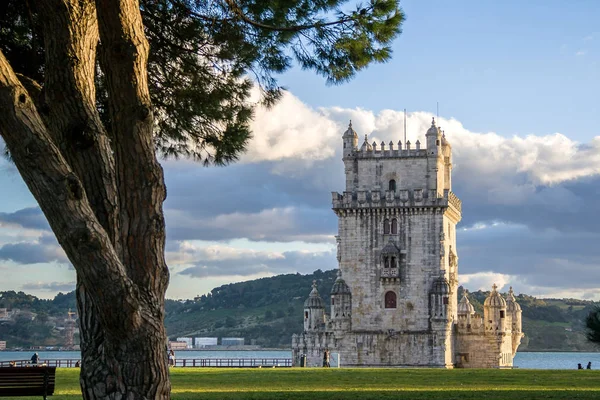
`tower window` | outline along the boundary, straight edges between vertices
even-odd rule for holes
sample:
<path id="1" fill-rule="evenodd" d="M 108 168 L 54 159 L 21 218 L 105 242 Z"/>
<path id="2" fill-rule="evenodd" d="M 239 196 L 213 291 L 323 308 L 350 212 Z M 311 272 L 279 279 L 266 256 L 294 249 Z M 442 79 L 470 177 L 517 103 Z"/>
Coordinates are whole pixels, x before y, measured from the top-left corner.
<path id="1" fill-rule="evenodd" d="M 390 291 L 388 291 L 385 295 L 385 308 L 388 309 L 395 309 L 396 307 L 396 295 L 394 292 Z"/>
<path id="2" fill-rule="evenodd" d="M 335 303 L 334 299 L 335 300 L 333 297 L 331 300 L 331 304 L 334 305 Z"/>
<path id="3" fill-rule="evenodd" d="M 390 232 L 390 224 L 388 219 L 385 219 L 384 222 L 384 226 L 383 224 L 384 230 L 384 234 L 389 234 Z"/>
<path id="4" fill-rule="evenodd" d="M 384 257 L 384 268 L 389 268 L 390 266 L 389 259 L 388 257 Z"/>
<path id="5" fill-rule="evenodd" d="M 305 319 L 308 319 L 308 312 L 303 313 L 306 315 L 304 315 Z"/>
<path id="6" fill-rule="evenodd" d="M 502 310 L 500 312 L 500 316 L 501 320 L 503 318 L 505 318 L 505 312 L 506 311 Z"/>
<path id="7" fill-rule="evenodd" d="M 396 266 L 396 259 L 395 257 L 391 257 L 390 268 L 395 268 Z"/>
<path id="8" fill-rule="evenodd" d="M 446 296 L 444 296 L 443 299 L 443 303 L 444 305 L 448 305 L 449 303 L 449 298 Z"/>
<path id="9" fill-rule="evenodd" d="M 392 179 L 392 180 L 389 181 L 389 183 L 388 190 L 393 191 L 397 190 L 396 189 L 396 181 Z"/>
<path id="10" fill-rule="evenodd" d="M 397 219 L 393 218 L 391 224 L 391 233 L 393 234 L 397 234 L 398 232 L 398 226 Z"/>

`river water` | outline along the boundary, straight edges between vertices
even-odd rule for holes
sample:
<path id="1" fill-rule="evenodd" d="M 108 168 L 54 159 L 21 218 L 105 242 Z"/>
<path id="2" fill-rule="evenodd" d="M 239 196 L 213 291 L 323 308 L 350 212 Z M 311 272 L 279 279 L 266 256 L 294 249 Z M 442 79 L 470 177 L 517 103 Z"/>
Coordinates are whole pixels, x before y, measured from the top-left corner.
<path id="1" fill-rule="evenodd" d="M 518 352 L 514 360 L 514 366 L 523 369 L 576 369 L 579 362 L 585 367 L 588 362 L 592 362 L 592 369 L 600 369 L 600 353 L 568 352 Z M 283 350 L 275 350 L 271 351 L 176 351 L 176 359 L 211 358 L 291 358 L 291 351 Z M 78 359 L 80 356 L 80 352 L 68 351 L 57 352 L 47 351 L 38 351 L 41 360 L 48 359 Z M 0 351 L 0 361 L 19 360 L 29 360 L 33 352 L 23 351 L 19 352 L 7 351 Z"/>

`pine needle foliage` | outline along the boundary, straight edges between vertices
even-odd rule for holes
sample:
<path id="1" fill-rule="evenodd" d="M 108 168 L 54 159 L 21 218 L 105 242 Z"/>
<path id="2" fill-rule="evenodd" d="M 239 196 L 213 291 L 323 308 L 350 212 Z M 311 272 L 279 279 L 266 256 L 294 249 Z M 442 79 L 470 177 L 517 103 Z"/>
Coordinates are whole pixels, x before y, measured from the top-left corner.
<path id="1" fill-rule="evenodd" d="M 589 341 L 596 344 L 600 344 L 600 306 L 595 306 L 593 310 L 589 312 L 585 320 L 586 330 L 586 336 Z"/>
<path id="2" fill-rule="evenodd" d="M 400 34 L 404 16 L 397 0 L 370 0 L 364 4 L 345 0 L 140 0 L 141 12 L 151 48 L 148 68 L 150 88 L 156 122 L 155 141 L 158 151 L 165 157 L 182 157 L 196 160 L 206 165 L 224 165 L 236 161 L 243 152 L 251 136 L 250 125 L 255 107 L 260 104 L 272 107 L 281 97 L 284 89 L 278 83 L 276 76 L 291 68 L 295 62 L 303 69 L 312 70 L 325 78 L 328 85 L 346 82 L 372 63 L 387 62 L 391 57 L 391 43 Z M 44 45 L 36 2 L 29 0 L 6 0 L 0 3 L 0 48 L 8 58 L 15 71 L 43 85 Z M 96 85 L 99 109 L 106 125 L 110 126 L 102 75 L 99 67 Z"/>

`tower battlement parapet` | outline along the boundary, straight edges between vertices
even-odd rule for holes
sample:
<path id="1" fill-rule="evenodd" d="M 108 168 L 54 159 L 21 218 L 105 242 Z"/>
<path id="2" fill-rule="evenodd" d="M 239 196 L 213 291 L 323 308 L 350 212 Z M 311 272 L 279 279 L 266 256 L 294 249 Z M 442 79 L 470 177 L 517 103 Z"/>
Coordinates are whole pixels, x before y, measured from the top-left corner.
<path id="1" fill-rule="evenodd" d="M 396 191 L 388 190 L 383 191 L 377 190 L 368 190 L 352 192 L 347 191 L 342 194 L 336 192 L 332 192 L 332 207 L 334 210 L 339 209 L 347 209 L 388 208 L 415 207 L 433 207 L 431 206 L 443 207 L 452 206 L 459 215 L 461 208 L 460 200 L 450 191 L 445 190 L 443 195 L 439 194 L 436 190 L 413 189 L 415 190 L 400 190 Z"/>
<path id="2" fill-rule="evenodd" d="M 462 203 L 460 199 L 452 192 L 448 192 L 448 200 L 449 204 L 453 206 L 459 213 L 462 211 Z"/>
<path id="3" fill-rule="evenodd" d="M 381 149 L 374 146 L 354 150 L 350 155 L 350 157 L 355 157 L 359 159 L 380 158 L 404 158 L 427 157 L 427 149 L 420 149 L 420 144 L 417 140 L 417 149 L 408 148 L 402 149 L 399 141 L 398 145 L 399 149 Z"/>

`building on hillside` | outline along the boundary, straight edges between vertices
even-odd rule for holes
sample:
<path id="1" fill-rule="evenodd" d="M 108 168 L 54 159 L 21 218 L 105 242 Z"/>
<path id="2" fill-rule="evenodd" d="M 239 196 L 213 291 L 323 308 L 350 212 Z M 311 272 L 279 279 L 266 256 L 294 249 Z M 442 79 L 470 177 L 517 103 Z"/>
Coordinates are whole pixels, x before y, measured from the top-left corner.
<path id="1" fill-rule="evenodd" d="M 173 341 L 169 341 L 169 349 L 174 350 L 172 351 L 181 350 L 186 350 L 188 349 L 188 345 L 187 342 Z"/>
<path id="2" fill-rule="evenodd" d="M 343 158 L 346 182 L 344 194 L 332 193 L 333 209 L 338 218 L 337 255 L 339 272 L 330 294 L 331 310 L 328 316 L 315 283 L 304 305 L 304 332 L 292 336 L 293 364 L 300 365 L 301 356 L 305 356 L 308 366 L 321 366 L 325 350 L 339 354 L 341 364 L 347 366 L 415 366 L 451 368 L 455 366 L 475 368 L 510 367 L 523 335 L 521 331 L 521 310 L 511 290 L 505 299 L 494 286 L 484 305 L 484 316 L 476 315 L 466 293 L 458 303 L 458 255 L 456 243 L 456 224 L 461 220 L 461 202 L 452 191 L 452 149 L 442 130 L 433 121 L 426 133 L 424 147 L 418 140 L 414 143 L 369 143 L 366 134 L 363 145 L 358 146 L 358 136 L 351 124 L 343 135 Z"/>
<path id="3" fill-rule="evenodd" d="M 7 342 L 5 341 L 0 341 L 0 351 L 6 350 L 6 348 Z"/>
<path id="4" fill-rule="evenodd" d="M 180 337 L 175 340 L 178 342 L 185 342 L 187 345 L 187 349 L 192 349 L 193 347 L 193 338 L 189 337 Z"/>
<path id="5" fill-rule="evenodd" d="M 204 348 L 218 345 L 218 338 L 216 337 L 198 337 L 194 338 L 194 347 L 197 348 Z"/>
<path id="6" fill-rule="evenodd" d="M 227 337 L 223 337 L 222 339 L 221 337 L 221 345 L 224 346 L 243 346 L 244 344 L 244 338 Z"/>

